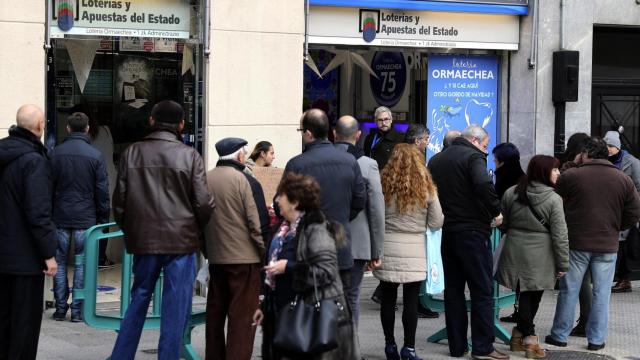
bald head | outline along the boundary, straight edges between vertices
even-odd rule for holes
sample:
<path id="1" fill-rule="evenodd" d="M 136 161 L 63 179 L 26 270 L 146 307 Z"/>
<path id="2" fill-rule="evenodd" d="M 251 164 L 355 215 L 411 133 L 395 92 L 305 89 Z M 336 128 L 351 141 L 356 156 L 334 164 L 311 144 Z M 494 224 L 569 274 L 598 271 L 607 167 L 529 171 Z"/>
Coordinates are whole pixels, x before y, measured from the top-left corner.
<path id="1" fill-rule="evenodd" d="M 359 125 L 357 120 L 352 116 L 346 115 L 339 118 L 334 130 L 334 134 L 336 141 L 347 142 L 353 144 L 355 144 L 360 135 Z"/>
<path id="2" fill-rule="evenodd" d="M 443 142 L 444 148 L 446 148 L 452 144 L 455 139 L 456 138 L 461 136 L 461 132 L 457 130 L 451 130 L 447 131 L 444 137 Z"/>
<path id="3" fill-rule="evenodd" d="M 16 124 L 20 127 L 30 131 L 39 138 L 41 138 L 44 132 L 44 114 L 42 110 L 37 106 L 32 104 L 27 104 L 20 107 L 17 112 L 16 119 Z"/>

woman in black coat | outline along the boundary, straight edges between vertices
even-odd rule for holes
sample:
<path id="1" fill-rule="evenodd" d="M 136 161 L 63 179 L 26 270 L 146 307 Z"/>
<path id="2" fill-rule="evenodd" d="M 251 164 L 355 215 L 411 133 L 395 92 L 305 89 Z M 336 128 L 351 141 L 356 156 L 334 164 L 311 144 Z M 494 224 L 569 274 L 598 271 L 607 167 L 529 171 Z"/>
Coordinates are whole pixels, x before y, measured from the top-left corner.
<path id="1" fill-rule="evenodd" d="M 262 307 L 254 313 L 254 325 L 262 325 L 263 331 L 262 357 L 269 360 L 288 359 L 336 360 L 340 359 L 351 360 L 359 359 L 357 343 L 350 315 L 347 309 L 338 268 L 337 247 L 343 245 L 344 237 L 341 225 L 327 222 L 320 209 L 320 187 L 312 177 L 288 172 L 279 185 L 276 198 L 283 219 L 268 248 L 264 282 Z M 334 298 L 343 310 L 339 315 L 337 336 L 338 340 L 338 348 L 329 351 L 313 354 L 292 354 L 278 348 L 273 342 L 278 324 L 278 315 L 298 296 L 309 304 L 315 302 L 314 289 L 314 272 L 320 301 Z"/>

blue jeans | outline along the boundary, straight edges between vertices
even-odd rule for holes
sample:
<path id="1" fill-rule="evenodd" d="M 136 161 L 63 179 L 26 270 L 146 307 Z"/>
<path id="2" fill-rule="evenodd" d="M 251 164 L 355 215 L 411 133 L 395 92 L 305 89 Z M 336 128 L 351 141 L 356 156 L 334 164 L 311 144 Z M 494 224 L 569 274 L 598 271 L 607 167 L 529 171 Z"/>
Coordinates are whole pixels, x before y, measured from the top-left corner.
<path id="1" fill-rule="evenodd" d="M 179 359 L 183 335 L 187 326 L 189 317 L 191 313 L 193 291 L 196 274 L 196 253 L 177 255 L 135 255 L 133 263 L 134 282 L 131 293 L 131 302 L 122 321 L 121 325 L 111 358 L 121 360 L 134 360 L 151 298 L 157 281 L 161 271 L 165 271 L 162 287 L 161 316 L 160 335 L 158 349 L 158 360 L 172 360 Z"/>
<path id="2" fill-rule="evenodd" d="M 70 292 L 67 277 L 67 261 L 72 237 L 75 242 L 75 254 L 84 254 L 84 244 L 85 238 L 84 233 L 86 229 L 65 229 L 61 228 L 57 230 L 58 247 L 55 258 L 58 265 L 57 271 L 54 278 L 54 283 L 53 287 L 55 300 L 56 312 L 66 313 L 69 307 L 68 302 Z M 77 264 L 75 266 L 73 280 L 73 288 L 83 288 L 84 267 Z M 71 306 L 72 315 L 81 315 L 81 309 L 82 301 L 73 299 Z"/>
<path id="3" fill-rule="evenodd" d="M 599 345 L 606 341 L 608 326 L 608 316 L 611 287 L 615 271 L 617 253 L 598 253 L 570 250 L 569 269 L 565 276 L 560 281 L 560 291 L 556 306 L 556 310 L 551 335 L 557 341 L 566 342 L 574 324 L 575 310 L 581 285 L 586 271 L 590 268 L 593 286 L 593 297 L 591 311 L 586 326 L 586 334 L 589 343 Z"/>

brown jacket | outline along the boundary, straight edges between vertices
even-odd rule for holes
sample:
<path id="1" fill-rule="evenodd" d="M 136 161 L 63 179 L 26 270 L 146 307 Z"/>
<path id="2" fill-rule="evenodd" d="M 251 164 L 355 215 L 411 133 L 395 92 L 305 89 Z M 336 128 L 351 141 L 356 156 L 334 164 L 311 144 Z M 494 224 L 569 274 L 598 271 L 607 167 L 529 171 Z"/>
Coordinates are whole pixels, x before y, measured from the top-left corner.
<path id="1" fill-rule="evenodd" d="M 268 232 L 268 215 L 261 185 L 257 180 L 243 172 L 244 166 L 235 161 L 228 161 L 220 160 L 214 169 L 207 172 L 207 180 L 210 193 L 215 197 L 217 205 L 216 211 L 212 215 L 205 231 L 206 251 L 209 263 L 221 265 L 226 264 L 246 264 L 261 263 L 264 258 L 265 244 L 265 238 Z"/>
<path id="2" fill-rule="evenodd" d="M 617 252 L 619 231 L 632 227 L 640 218 L 640 199 L 631 179 L 607 160 L 594 159 L 577 167 L 564 171 L 557 182 L 556 191 L 564 200 L 564 207 L 569 236 L 569 246 L 571 250 L 604 253 Z"/>
<path id="3" fill-rule="evenodd" d="M 127 251 L 134 254 L 183 254 L 199 251 L 201 231 L 208 221 L 214 207 L 214 201 L 207 190 L 206 177 L 203 160 L 196 150 L 181 143 L 174 134 L 167 131 L 155 131 L 141 141 L 130 145 L 122 154 L 120 158 L 116 187 L 113 196 L 113 208 L 115 220 L 124 232 Z"/>

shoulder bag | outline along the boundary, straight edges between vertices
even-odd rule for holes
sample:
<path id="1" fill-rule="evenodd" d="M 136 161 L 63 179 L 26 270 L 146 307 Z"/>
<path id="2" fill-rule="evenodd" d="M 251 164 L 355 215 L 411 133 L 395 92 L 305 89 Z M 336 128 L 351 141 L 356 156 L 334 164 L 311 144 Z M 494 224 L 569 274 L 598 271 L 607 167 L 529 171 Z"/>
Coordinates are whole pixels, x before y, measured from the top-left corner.
<path id="1" fill-rule="evenodd" d="M 275 332 L 273 342 L 274 346 L 286 351 L 301 354 L 317 354 L 338 348 L 337 332 L 339 319 L 344 307 L 337 299 L 319 299 L 315 269 L 312 269 L 314 292 L 314 304 L 307 304 L 299 293 L 291 303 L 281 308 L 277 316 Z"/>
<path id="2" fill-rule="evenodd" d="M 530 210 L 539 223 L 545 227 L 549 232 L 551 232 L 550 225 L 535 209 L 531 204 L 531 203 L 527 195 L 527 200 L 528 206 Z"/>

